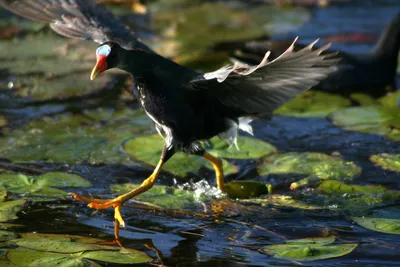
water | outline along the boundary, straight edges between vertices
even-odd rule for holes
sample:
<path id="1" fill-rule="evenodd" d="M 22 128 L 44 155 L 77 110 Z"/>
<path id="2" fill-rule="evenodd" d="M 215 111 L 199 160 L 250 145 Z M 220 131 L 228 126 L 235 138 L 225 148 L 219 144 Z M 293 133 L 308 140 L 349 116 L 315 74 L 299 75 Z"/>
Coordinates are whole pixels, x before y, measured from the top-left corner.
<path id="1" fill-rule="evenodd" d="M 141 250 L 150 255 L 157 264 L 163 263 L 168 266 L 368 266 L 397 266 L 400 259 L 400 240 L 398 236 L 370 231 L 357 225 L 345 214 L 332 212 L 310 211 L 298 209 L 279 209 L 275 207 L 244 204 L 215 197 L 211 202 L 198 202 L 192 211 L 196 213 L 179 214 L 172 211 L 159 210 L 153 211 L 128 206 L 122 209 L 128 226 L 120 232 L 124 246 Z M 384 152 L 390 154 L 400 153 L 399 143 L 378 135 L 357 133 L 338 128 L 325 118 L 298 118 L 282 116 L 276 116 L 270 121 L 259 120 L 254 123 L 255 136 L 276 146 L 280 152 L 319 152 L 329 154 L 338 153 L 346 160 L 354 162 L 363 169 L 356 181 L 365 184 L 381 184 L 400 190 L 400 173 L 388 171 L 373 165 L 369 159 L 371 155 Z M 359 0 L 326 8 L 316 8 L 312 10 L 312 20 L 291 32 L 273 36 L 274 39 L 286 39 L 300 36 L 305 44 L 319 37 L 325 37 L 345 32 L 359 32 L 379 35 L 385 25 L 400 9 L 400 0 Z M 67 199 L 53 203 L 34 203 L 13 222 L 22 225 L 18 232 L 29 232 L 71 234 L 87 236 L 97 236 L 110 242 L 113 238 L 112 210 L 93 212 L 83 204 Z M 139 165 L 119 164 L 52 163 L 42 161 L 16 165 L 2 160 L 2 169 L 32 173 L 37 169 L 49 171 L 71 171 L 81 175 L 96 185 L 94 189 L 86 189 L 91 193 L 109 195 L 108 185 L 112 183 L 139 182 L 150 173 L 152 167 Z M 359 244 L 354 252 L 339 258 L 302 263 L 276 259 L 259 251 L 263 246 L 280 243 L 284 240 L 327 235 L 333 235 L 341 242 L 355 242 Z M 72 108 L 51 101 L 35 102 L 33 106 L 21 107 L 21 101 L 16 108 L 8 106 L 4 113 L 8 115 L 24 115 L 24 119 L 12 127 L 17 128 L 28 121 L 50 115 L 79 110 L 83 102 L 71 102 Z M 239 174 L 228 176 L 227 180 L 238 179 L 261 179 L 255 171 L 255 160 L 233 160 L 239 167 Z M 205 175 L 193 175 L 188 185 L 178 179 L 179 187 L 203 189 L 215 196 L 215 192 L 204 183 L 204 177 L 212 184 L 212 172 Z M 337 43 L 332 48 L 354 53 L 368 52 L 374 45 L 370 43 Z M 163 174 L 160 179 L 161 184 L 174 185 L 173 175 Z M 213 213 L 213 207 L 222 207 L 223 213 L 215 217 Z M 103 105 L 103 102 L 94 102 L 93 106 Z M 121 102 L 131 103 L 131 99 L 127 98 Z M 87 190 L 79 189 L 81 193 Z"/>

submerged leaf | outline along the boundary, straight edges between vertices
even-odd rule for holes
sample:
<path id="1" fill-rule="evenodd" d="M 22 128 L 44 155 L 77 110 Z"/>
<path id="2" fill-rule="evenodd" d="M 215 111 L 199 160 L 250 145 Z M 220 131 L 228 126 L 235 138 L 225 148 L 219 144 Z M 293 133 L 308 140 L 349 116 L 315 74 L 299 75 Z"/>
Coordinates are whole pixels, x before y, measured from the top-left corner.
<path id="1" fill-rule="evenodd" d="M 400 219 L 381 218 L 365 217 L 352 217 L 353 220 L 361 226 L 373 231 L 381 232 L 391 234 L 400 234 Z"/>
<path id="2" fill-rule="evenodd" d="M 306 261 L 321 260 L 331 258 L 340 257 L 348 254 L 352 252 L 357 246 L 357 244 L 346 244 L 328 245 L 335 241 L 335 237 L 322 237 L 318 238 L 308 238 L 296 240 L 290 240 L 283 244 L 265 246 L 262 250 L 264 253 L 271 254 L 276 258 L 289 260 L 300 261 Z"/>

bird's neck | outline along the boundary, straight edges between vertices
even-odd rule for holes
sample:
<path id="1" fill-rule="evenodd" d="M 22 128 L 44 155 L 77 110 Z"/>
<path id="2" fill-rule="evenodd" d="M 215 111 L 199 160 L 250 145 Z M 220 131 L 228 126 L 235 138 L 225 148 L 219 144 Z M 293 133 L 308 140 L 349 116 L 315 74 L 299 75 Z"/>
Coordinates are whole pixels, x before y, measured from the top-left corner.
<path id="1" fill-rule="evenodd" d="M 372 52 L 377 55 L 381 57 L 391 57 L 395 58 L 397 63 L 397 56 L 400 46 L 400 14 L 398 14 L 385 28 L 383 33 L 381 35 L 376 46 L 375 47 Z"/>
<path id="2" fill-rule="evenodd" d="M 153 75 L 162 72 L 167 73 L 172 79 L 174 75 L 180 75 L 191 74 L 190 70 L 174 62 L 155 53 L 150 52 L 142 50 L 124 50 L 124 52 L 120 54 L 120 58 L 119 63 L 117 67 L 121 69 L 130 73 L 134 77 L 146 77 L 150 73 Z"/>

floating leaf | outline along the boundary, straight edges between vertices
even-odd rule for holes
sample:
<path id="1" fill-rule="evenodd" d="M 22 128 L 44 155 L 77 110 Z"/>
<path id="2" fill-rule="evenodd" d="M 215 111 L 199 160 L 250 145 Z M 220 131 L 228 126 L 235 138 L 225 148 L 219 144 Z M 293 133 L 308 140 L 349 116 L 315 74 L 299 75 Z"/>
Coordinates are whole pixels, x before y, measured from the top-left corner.
<path id="1" fill-rule="evenodd" d="M 358 185 L 348 185 L 343 183 L 343 182 L 335 180 L 323 180 L 319 185 L 317 189 L 326 194 L 345 194 L 360 193 L 364 193 L 381 194 L 387 192 L 388 189 L 386 187 L 382 186 L 364 185 L 366 186 Z"/>
<path id="2" fill-rule="evenodd" d="M 26 202 L 25 200 L 15 200 L 13 201 L 9 201 L 1 203 L 0 204 L 0 222 L 6 222 L 10 220 L 16 219 L 18 218 L 16 214 L 22 210 L 23 209 Z"/>
<path id="3" fill-rule="evenodd" d="M 331 204 L 332 205 L 338 206 L 343 210 L 345 210 L 353 214 L 355 213 L 359 213 L 369 208 L 370 206 L 379 204 L 392 202 L 400 197 L 400 191 L 390 190 L 382 186 L 364 185 L 348 185 L 336 180 L 325 180 L 320 182 L 318 189 L 320 193 L 328 195 L 325 199 L 325 205 Z"/>
<path id="4" fill-rule="evenodd" d="M 50 172 L 40 176 L 26 176 L 22 174 L 0 174 L 0 186 L 5 186 L 9 192 L 18 194 L 22 194 L 26 197 L 33 197 L 37 196 L 46 197 L 52 197 L 67 196 L 67 193 L 59 189 L 52 187 L 89 187 L 92 185 L 90 183 L 81 177 L 73 174 L 56 172 Z M 34 200 L 38 201 L 41 199 L 36 199 Z M 48 199 L 42 199 L 45 200 L 50 200 Z"/>
<path id="5" fill-rule="evenodd" d="M 271 193 L 272 189 L 272 185 L 262 183 L 257 181 L 232 181 L 230 182 L 225 184 L 225 191 L 230 198 L 241 198 L 239 199 L 258 197 L 263 194 L 266 194 Z"/>
<path id="6" fill-rule="evenodd" d="M 294 197 L 286 195 L 282 195 L 272 194 L 274 195 L 269 195 L 264 198 L 258 198 L 246 200 L 242 200 L 240 201 L 246 202 L 264 205 L 271 205 L 280 208 L 302 209 L 305 210 L 314 210 L 323 209 L 323 207 L 305 202 L 301 200 L 293 198 Z"/>
<path id="7" fill-rule="evenodd" d="M 400 219 L 381 218 L 365 217 L 352 217 L 353 220 L 361 226 L 373 231 L 381 232 L 391 234 L 400 234 Z"/>
<path id="8" fill-rule="evenodd" d="M 286 103 L 276 110 L 274 113 L 280 115 L 286 115 L 300 117 L 326 117 L 334 111 L 341 109 L 345 107 L 351 106 L 351 101 L 344 97 L 337 95 L 316 91 L 309 91 L 299 95 L 294 99 Z"/>
<path id="9" fill-rule="evenodd" d="M 285 244 L 271 245 L 264 247 L 262 250 L 264 253 L 271 254 L 276 258 L 289 260 L 300 261 L 307 261 L 320 260 L 339 257 L 346 255 L 352 252 L 357 246 L 357 244 L 346 244 L 328 245 L 335 241 L 335 237 L 322 237 L 318 238 L 308 238 L 296 240 L 288 240 Z"/>
<path id="10" fill-rule="evenodd" d="M 370 158 L 370 160 L 376 164 L 384 169 L 393 171 L 398 172 L 400 172 L 400 154 L 389 154 L 383 153 L 385 154 L 372 155 Z"/>
<path id="11" fill-rule="evenodd" d="M 400 132 L 399 128 L 400 123 L 399 108 L 388 108 L 381 106 L 362 106 L 360 107 L 353 107 L 334 112 L 331 117 L 334 124 L 348 130 L 382 135 L 394 140 L 400 140 Z"/>
<path id="12" fill-rule="evenodd" d="M 139 160 L 155 166 L 158 162 L 162 151 L 164 141 L 159 135 L 155 134 L 153 135 L 141 136 L 133 138 L 125 143 L 123 147 L 126 152 Z M 197 172 L 202 166 L 206 166 L 209 169 L 213 169 L 212 164 L 202 157 L 193 155 L 188 155 L 178 151 L 163 167 L 163 169 L 182 177 L 186 176 L 190 172 Z M 223 161 L 224 174 L 230 174 L 236 172 L 236 168 L 226 161 Z"/>
<path id="13" fill-rule="evenodd" d="M 42 34 L 28 36 L 27 38 L 21 39 L 16 38 L 11 41 L 0 41 L 0 57 L 2 60 L 2 68 L 7 69 L 9 72 L 17 75 L 17 79 L 12 88 L 18 96 L 40 99 L 62 98 L 64 97 L 87 94 L 105 87 L 111 83 L 111 75 L 103 75 L 91 83 L 89 77 L 90 71 L 94 64 L 94 59 L 85 60 L 85 55 L 78 57 L 73 57 L 69 51 L 66 39 L 52 33 L 44 35 Z M 92 47 L 92 56 L 96 48 L 95 44 L 89 44 L 85 43 L 85 47 L 89 46 Z"/>
<path id="14" fill-rule="evenodd" d="M 315 177 L 321 179 L 327 179 L 350 180 L 361 173 L 361 170 L 358 166 L 351 162 L 347 162 L 339 158 L 337 158 L 324 154 L 307 152 L 305 153 L 289 152 L 291 153 L 284 153 L 271 155 L 264 157 L 262 161 L 258 162 L 257 168 L 260 175 L 268 175 L 272 174 L 287 175 L 291 175 L 290 179 L 294 175 L 299 175 L 309 177 L 305 180 L 300 180 L 299 182 L 291 184 L 291 189 L 295 189 L 301 185 L 309 182 L 311 177 Z"/>
<path id="15" fill-rule="evenodd" d="M 68 266 L 100 266 L 95 263 L 88 259 L 103 261 L 111 263 L 129 264 L 149 262 L 151 258 L 142 252 L 132 249 L 122 249 L 114 246 L 100 245 L 105 241 L 98 239 L 76 236 L 48 234 L 24 234 L 22 238 L 9 241 L 10 245 L 11 244 L 20 246 L 16 249 L 10 250 L 7 255 L 8 259 L 14 264 L 24 266 L 53 266 L 57 265 Z"/>
<path id="16" fill-rule="evenodd" d="M 158 206 L 170 209 L 180 209 L 189 208 L 199 204 L 198 200 L 204 200 L 205 196 L 202 197 L 201 195 L 197 196 L 195 192 L 176 188 L 167 186 L 154 185 L 151 189 L 135 197 L 134 199 L 142 202 L 146 202 L 154 204 Z M 123 194 L 128 192 L 138 187 L 140 184 L 116 184 L 111 186 L 111 190 L 116 194 Z"/>
<path id="17" fill-rule="evenodd" d="M 31 122 L 13 131 L 8 135 L 0 139 L 0 154 L 4 158 L 19 162 L 34 161 L 67 162 L 75 163 L 86 162 L 95 164 L 104 163 L 116 163 L 123 164 L 132 163 L 128 155 L 119 149 L 124 140 L 132 136 L 134 133 L 148 131 L 153 128 L 151 121 L 141 109 L 133 110 L 125 106 L 124 108 L 119 110 L 109 109 L 99 109 L 95 111 L 87 112 L 83 115 L 66 114 L 54 117 L 44 117 L 43 119 Z"/>
<path id="18" fill-rule="evenodd" d="M 216 157 L 238 159 L 254 159 L 276 152 L 276 148 L 270 144 L 264 141 L 252 137 L 238 136 L 237 142 L 239 150 L 234 145 L 230 146 L 226 141 L 216 136 L 206 143 L 205 147 L 208 153 Z"/>

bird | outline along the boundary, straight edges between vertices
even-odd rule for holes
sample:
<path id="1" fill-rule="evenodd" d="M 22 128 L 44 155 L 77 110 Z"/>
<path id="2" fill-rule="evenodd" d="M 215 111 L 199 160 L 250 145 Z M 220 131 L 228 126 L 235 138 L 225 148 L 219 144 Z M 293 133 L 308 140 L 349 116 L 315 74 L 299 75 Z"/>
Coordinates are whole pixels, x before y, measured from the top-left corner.
<path id="1" fill-rule="evenodd" d="M 178 151 L 203 157 L 211 163 L 215 171 L 217 189 L 224 191 L 224 177 L 221 160 L 207 153 L 201 143 L 215 136 L 223 138 L 231 145 L 236 144 L 239 129 L 252 133 L 250 122 L 254 118 L 271 118 L 273 111 L 287 101 L 316 84 L 330 74 L 339 60 L 334 53 L 324 54 L 330 44 L 317 49 L 312 49 L 317 40 L 295 53 L 294 48 L 295 41 L 275 60 L 268 59 L 270 53 L 266 53 L 257 66 L 251 66 L 238 63 L 227 65 L 213 72 L 201 73 L 194 71 L 156 53 L 138 39 L 135 34 L 126 27 L 104 7 L 90 0 L 0 0 L 0 5 L 21 16 L 33 20 L 48 23 L 53 30 L 63 36 L 91 40 L 100 44 L 96 51 L 96 63 L 90 76 L 92 80 L 108 69 L 117 68 L 128 72 L 132 77 L 133 82 L 132 91 L 154 124 L 157 131 L 164 139 L 164 144 L 159 161 L 151 175 L 144 180 L 138 187 L 127 193 L 111 199 L 98 199 L 86 197 L 78 194 L 73 194 L 75 199 L 89 203 L 89 208 L 102 209 L 114 208 L 115 239 L 119 239 L 119 226 L 126 225 L 120 210 L 124 203 L 149 189 L 154 185 L 163 165 Z"/>
<path id="2" fill-rule="evenodd" d="M 367 53 L 347 53 L 342 51 L 338 51 L 338 55 L 341 59 L 337 69 L 320 82 L 311 89 L 348 96 L 354 93 L 364 93 L 376 98 L 384 95 L 389 91 L 397 90 L 396 79 L 398 52 L 400 48 L 400 12 L 386 25 L 375 46 Z M 290 43 L 290 41 L 284 40 L 279 41 L 263 40 L 254 40 L 240 43 L 236 42 L 228 43 L 223 43 L 214 47 L 216 51 L 228 48 L 235 50 L 232 56 L 232 60 L 250 64 L 257 64 L 263 57 L 266 51 L 271 51 L 271 59 L 280 55 Z M 297 43 L 294 50 L 304 49 L 305 45 Z M 326 53 L 332 52 L 327 49 Z"/>

